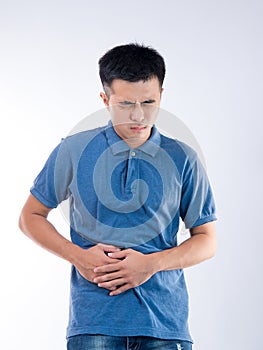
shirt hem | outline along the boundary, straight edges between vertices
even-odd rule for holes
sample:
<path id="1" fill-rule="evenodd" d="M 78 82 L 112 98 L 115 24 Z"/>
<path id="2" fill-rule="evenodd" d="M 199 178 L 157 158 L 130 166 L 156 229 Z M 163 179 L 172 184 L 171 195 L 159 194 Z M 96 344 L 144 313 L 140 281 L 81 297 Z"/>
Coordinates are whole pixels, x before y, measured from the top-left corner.
<path id="1" fill-rule="evenodd" d="M 214 214 L 212 214 L 210 215 L 197 220 L 194 224 L 195 225 L 190 226 L 186 225 L 187 230 L 188 229 L 192 228 L 205 224 L 209 222 L 216 221 L 217 219 L 216 215 Z"/>
<path id="2" fill-rule="evenodd" d="M 30 191 L 31 194 L 44 205 L 48 207 L 49 208 L 53 209 L 57 207 L 57 204 L 52 203 L 44 198 L 40 193 L 41 192 L 37 192 L 39 191 L 35 189 L 37 188 L 31 188 Z"/>
<path id="3" fill-rule="evenodd" d="M 141 336 L 145 336 L 157 338 L 157 339 L 172 340 L 188 341 L 193 343 L 193 341 L 189 334 L 179 334 L 175 332 L 160 332 L 159 330 L 155 329 L 142 328 L 138 329 L 128 329 L 124 330 L 120 328 L 116 328 L 112 329 L 104 328 L 75 327 L 67 330 L 66 339 L 70 338 L 70 337 L 83 334 L 87 334 L 96 335 L 96 334 L 112 336 L 126 337 Z"/>

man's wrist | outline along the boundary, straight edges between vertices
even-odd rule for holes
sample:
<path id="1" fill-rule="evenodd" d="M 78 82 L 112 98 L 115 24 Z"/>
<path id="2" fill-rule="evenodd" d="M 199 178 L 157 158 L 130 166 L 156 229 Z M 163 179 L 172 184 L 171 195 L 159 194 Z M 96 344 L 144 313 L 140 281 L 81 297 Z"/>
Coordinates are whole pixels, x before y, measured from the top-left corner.
<path id="1" fill-rule="evenodd" d="M 150 258 L 150 262 L 153 274 L 154 274 L 163 270 L 162 263 L 162 252 L 156 252 L 148 255 Z"/>
<path id="2" fill-rule="evenodd" d="M 63 249 L 63 255 L 64 259 L 65 259 L 73 265 L 75 265 L 79 260 L 80 254 L 82 253 L 83 249 L 77 245 L 69 241 L 67 241 L 64 246 Z"/>
<path id="3" fill-rule="evenodd" d="M 177 269 L 182 268 L 179 266 L 179 262 L 178 260 L 176 265 L 175 262 L 175 256 L 177 248 L 175 246 L 174 248 L 168 249 L 158 252 L 152 253 L 152 261 L 154 272 L 155 273 L 162 271 Z"/>

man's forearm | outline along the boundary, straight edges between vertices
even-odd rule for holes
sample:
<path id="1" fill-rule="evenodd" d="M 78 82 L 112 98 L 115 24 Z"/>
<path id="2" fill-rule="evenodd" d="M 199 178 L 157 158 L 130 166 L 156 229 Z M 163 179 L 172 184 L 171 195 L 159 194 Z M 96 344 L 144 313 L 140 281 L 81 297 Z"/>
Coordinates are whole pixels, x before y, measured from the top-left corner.
<path id="1" fill-rule="evenodd" d="M 94 273 L 94 268 L 106 264 L 116 263 L 119 260 L 108 258 L 107 253 L 120 251 L 120 249 L 114 246 L 102 244 L 100 243 L 91 247 L 88 249 L 84 249 L 73 243 L 60 234 L 52 224 L 47 219 L 50 209 L 38 201 L 34 196 L 30 195 L 24 207 L 20 216 L 19 223 L 20 229 L 31 239 L 48 251 L 66 260 L 75 266 L 83 277 L 90 281 L 92 281 L 98 274 Z"/>
<path id="2" fill-rule="evenodd" d="M 211 222 L 193 230 L 192 231 L 192 236 L 177 247 L 176 247 L 152 254 L 152 262 L 154 265 L 156 272 L 161 271 L 165 271 L 169 270 L 180 269 L 192 266 L 201 262 L 214 256 L 216 248 L 216 236 L 214 224 L 215 223 Z"/>
<path id="3" fill-rule="evenodd" d="M 70 263 L 74 263 L 80 248 L 67 239 L 59 233 L 51 223 L 43 216 L 37 214 L 22 212 L 19 221 L 19 226 L 23 233 L 43 248 L 56 255 L 70 262 Z"/>

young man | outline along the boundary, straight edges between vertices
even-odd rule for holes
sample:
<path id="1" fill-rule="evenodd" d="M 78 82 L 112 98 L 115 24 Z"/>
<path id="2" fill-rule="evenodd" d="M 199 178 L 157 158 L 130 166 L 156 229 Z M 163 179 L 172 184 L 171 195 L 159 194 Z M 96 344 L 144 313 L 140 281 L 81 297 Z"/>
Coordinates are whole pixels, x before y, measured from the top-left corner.
<path id="1" fill-rule="evenodd" d="M 28 236 L 49 251 L 72 263 L 70 317 L 67 333 L 68 349 L 112 349 L 116 350 L 133 349 L 191 349 L 192 343 L 188 328 L 188 296 L 182 269 L 214 256 L 216 243 L 214 223 L 215 209 L 212 193 L 206 174 L 194 151 L 182 142 L 161 135 L 154 124 L 158 115 L 165 72 L 164 60 L 155 49 L 136 44 L 116 46 L 107 52 L 99 61 L 100 75 L 104 90 L 100 95 L 111 117 L 107 126 L 81 132 L 66 138 L 55 148 L 35 181 L 20 217 L 20 228 Z M 70 200 L 70 218 L 71 242 L 62 236 L 47 219 L 49 212 L 65 199 Z M 180 245 L 176 244 L 180 218 L 190 230 L 191 237 Z"/>

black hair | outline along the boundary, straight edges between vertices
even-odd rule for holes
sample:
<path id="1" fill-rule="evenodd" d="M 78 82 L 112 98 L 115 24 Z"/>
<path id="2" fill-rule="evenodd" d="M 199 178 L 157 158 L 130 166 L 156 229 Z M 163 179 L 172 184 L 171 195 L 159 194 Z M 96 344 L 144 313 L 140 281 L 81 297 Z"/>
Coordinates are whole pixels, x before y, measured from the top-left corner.
<path id="1" fill-rule="evenodd" d="M 102 85 L 110 87 L 113 80 L 116 79 L 120 79 L 132 82 L 137 82 L 141 80 L 146 81 L 154 77 L 158 78 L 161 87 L 162 86 L 165 74 L 165 63 L 163 57 L 153 48 L 135 43 L 131 43 L 131 44 L 116 46 L 105 53 L 99 60 L 99 73 Z"/>

